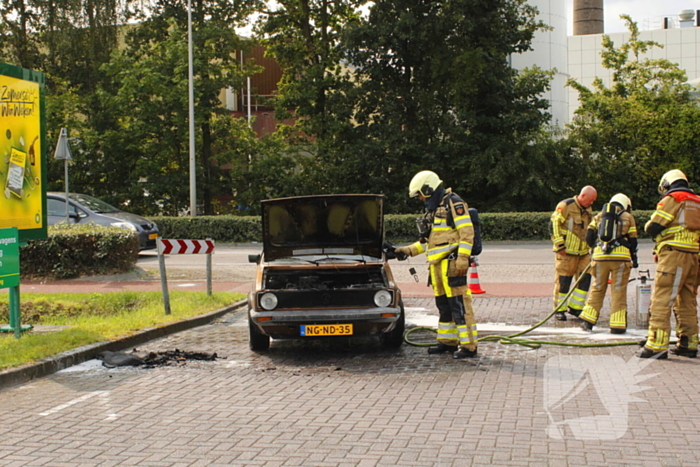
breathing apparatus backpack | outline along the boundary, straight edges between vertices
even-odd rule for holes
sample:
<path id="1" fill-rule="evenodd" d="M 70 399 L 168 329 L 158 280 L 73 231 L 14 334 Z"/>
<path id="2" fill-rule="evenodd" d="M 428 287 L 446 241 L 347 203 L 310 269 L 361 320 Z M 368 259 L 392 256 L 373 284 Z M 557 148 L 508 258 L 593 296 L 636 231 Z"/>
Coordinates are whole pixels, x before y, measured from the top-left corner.
<path id="1" fill-rule="evenodd" d="M 482 244 L 481 225 L 478 212 L 475 208 L 469 208 L 468 211 L 473 225 L 474 231 L 474 238 L 472 250 L 472 256 L 478 256 L 482 251 Z"/>
<path id="2" fill-rule="evenodd" d="M 601 211 L 602 215 L 598 228 L 598 242 L 604 254 L 609 254 L 615 247 L 620 246 L 619 237 L 620 223 L 620 216 L 623 211 L 621 207 L 616 203 L 605 203 Z"/>

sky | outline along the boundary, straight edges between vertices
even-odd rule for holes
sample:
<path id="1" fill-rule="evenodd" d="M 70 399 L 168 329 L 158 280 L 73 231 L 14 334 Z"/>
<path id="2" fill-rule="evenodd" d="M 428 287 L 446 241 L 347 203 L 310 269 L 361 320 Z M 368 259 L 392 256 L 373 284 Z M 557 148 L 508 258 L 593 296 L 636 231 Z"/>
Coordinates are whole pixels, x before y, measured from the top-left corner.
<path id="1" fill-rule="evenodd" d="M 700 10 L 700 0 L 604 0 L 604 27 L 607 34 L 626 31 L 624 21 L 618 17 L 622 14 L 629 14 L 632 18 L 632 20 L 638 23 L 640 30 L 645 30 L 645 20 L 654 20 L 659 21 L 666 16 L 676 19 L 679 12 L 685 9 Z M 568 33 L 571 36 L 573 28 L 573 0 L 567 0 L 568 16 L 569 20 Z"/>

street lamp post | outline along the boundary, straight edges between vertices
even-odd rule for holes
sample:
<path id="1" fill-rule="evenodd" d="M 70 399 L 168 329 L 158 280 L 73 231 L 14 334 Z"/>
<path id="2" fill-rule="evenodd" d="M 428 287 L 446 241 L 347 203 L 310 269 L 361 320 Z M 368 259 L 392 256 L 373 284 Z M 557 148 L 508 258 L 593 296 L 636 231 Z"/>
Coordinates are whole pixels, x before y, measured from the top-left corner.
<path id="1" fill-rule="evenodd" d="M 193 217 L 197 215 L 196 181 L 195 146 L 194 100 L 193 67 L 193 52 L 192 27 L 191 0 L 188 0 L 187 4 L 188 10 L 188 81 L 189 103 L 189 164 L 190 186 L 190 215 Z"/>

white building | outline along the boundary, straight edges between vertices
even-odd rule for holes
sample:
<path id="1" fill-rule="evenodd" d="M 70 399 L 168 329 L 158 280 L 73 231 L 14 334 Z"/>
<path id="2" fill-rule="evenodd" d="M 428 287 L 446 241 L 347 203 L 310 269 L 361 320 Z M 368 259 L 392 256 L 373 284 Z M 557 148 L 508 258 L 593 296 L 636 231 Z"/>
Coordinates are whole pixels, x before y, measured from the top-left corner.
<path id="1" fill-rule="evenodd" d="M 527 0 L 530 4 L 537 7 L 540 13 L 538 18 L 553 27 L 552 31 L 538 32 L 532 43 L 533 51 L 512 57 L 512 65 L 519 70 L 534 65 L 544 69 L 556 69 L 556 74 L 551 84 L 551 90 L 544 96 L 550 100 L 552 123 L 562 127 L 568 123 L 579 105 L 577 92 L 565 84 L 569 76 L 585 86 L 590 87 L 594 79 L 599 76 L 607 86 L 611 81 L 611 71 L 602 67 L 600 53 L 602 49 L 602 34 L 595 34 L 567 36 L 567 27 L 573 19 L 568 17 L 565 1 L 559 0 Z M 690 82 L 697 83 L 700 78 L 700 10 L 683 10 L 681 15 L 662 18 L 645 18 L 638 22 L 641 40 L 652 40 L 664 46 L 663 48 L 654 47 L 648 52 L 648 57 L 653 59 L 664 58 L 679 65 L 685 72 Z M 631 36 L 627 32 L 607 34 L 618 48 Z M 596 4 L 585 0 L 578 0 L 579 4 Z M 633 11 L 630 16 L 635 20 Z"/>
<path id="2" fill-rule="evenodd" d="M 678 64 L 685 72 L 689 81 L 697 80 L 700 76 L 700 27 L 696 27 L 693 20 L 693 27 L 640 31 L 640 40 L 652 40 L 664 46 L 663 48 L 655 47 L 650 50 L 648 54 L 639 58 L 665 59 Z M 568 74 L 578 82 L 589 87 L 597 76 L 601 78 L 608 86 L 611 82 L 611 71 L 602 67 L 600 53 L 603 48 L 601 42 L 601 34 L 582 36 L 568 36 Z M 568 113 L 570 118 L 579 105 L 577 91 L 567 87 L 568 97 Z M 630 33 L 616 33 L 608 35 L 613 42 L 616 48 L 620 46 L 629 39 Z"/>
<path id="3" fill-rule="evenodd" d="M 532 0 L 528 2 L 538 8 L 540 12 L 538 18 L 554 28 L 549 31 L 538 31 L 532 41 L 533 50 L 522 54 L 512 55 L 510 65 L 519 70 L 536 65 L 545 70 L 557 70 L 551 83 L 551 89 L 543 96 L 550 101 L 550 112 L 552 116 L 552 122 L 562 126 L 568 122 L 569 115 L 568 98 L 568 89 L 565 85 L 569 76 L 567 64 L 567 27 L 568 21 L 565 2 L 560 0 Z"/>

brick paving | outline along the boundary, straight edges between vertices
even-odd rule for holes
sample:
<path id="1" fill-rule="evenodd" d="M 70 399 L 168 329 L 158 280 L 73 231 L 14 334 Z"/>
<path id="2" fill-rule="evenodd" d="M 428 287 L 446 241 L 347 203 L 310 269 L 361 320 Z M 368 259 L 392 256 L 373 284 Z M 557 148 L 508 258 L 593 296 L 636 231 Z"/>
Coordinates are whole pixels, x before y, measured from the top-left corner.
<path id="1" fill-rule="evenodd" d="M 545 346 L 536 350 L 493 343 L 480 343 L 479 359 L 455 361 L 447 355 L 429 356 L 423 347 L 405 345 L 397 350 L 386 350 L 371 339 L 320 341 L 273 341 L 270 351 L 258 353 L 248 350 L 246 312 L 237 309 L 211 324 L 148 342 L 138 350 L 181 350 L 215 352 L 223 359 L 150 369 L 134 368 L 105 369 L 92 361 L 32 382 L 0 391 L 0 466 L 102 467 L 107 466 L 405 466 L 697 466 L 700 435 L 697 388 L 700 371 L 697 360 L 672 356 L 666 361 L 641 361 L 632 357 L 637 347 L 580 348 Z M 536 323 L 552 309 L 549 296 L 496 296 L 485 294 L 474 298 L 478 321 L 486 329 L 479 334 L 499 333 L 499 325 L 526 326 Z M 542 338 L 587 342 L 611 339 L 603 322 L 591 337 L 579 332 L 575 321 L 548 323 L 537 334 Z M 429 295 L 413 294 L 404 298 L 410 326 L 435 324 L 437 313 Z"/>

